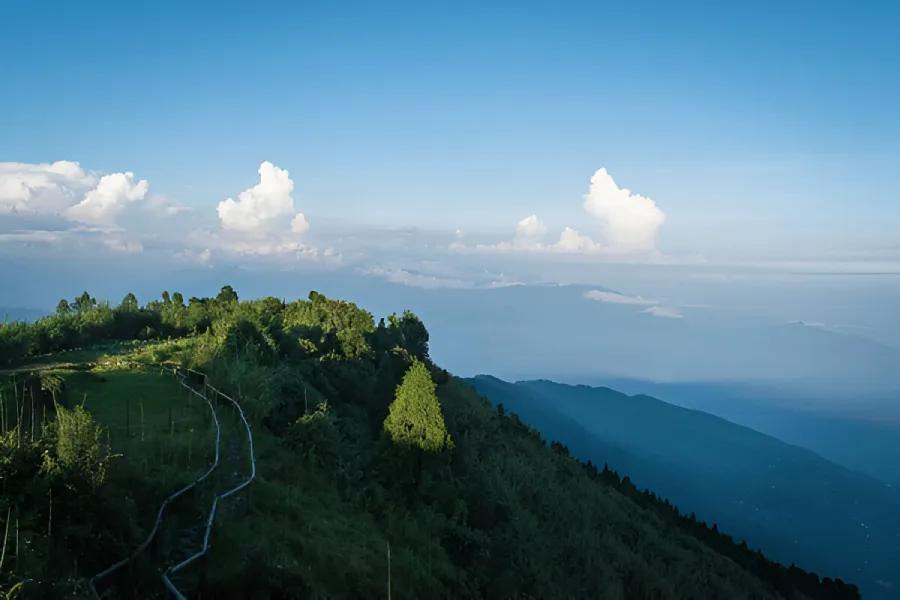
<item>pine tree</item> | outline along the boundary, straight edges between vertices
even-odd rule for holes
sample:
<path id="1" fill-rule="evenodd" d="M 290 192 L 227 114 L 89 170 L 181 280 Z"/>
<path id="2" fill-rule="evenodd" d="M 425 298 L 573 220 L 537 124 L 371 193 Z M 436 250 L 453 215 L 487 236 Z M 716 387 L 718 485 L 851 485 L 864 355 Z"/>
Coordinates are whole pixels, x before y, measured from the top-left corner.
<path id="1" fill-rule="evenodd" d="M 452 449 L 452 442 L 444 421 L 443 414 L 435 391 L 436 386 L 425 364 L 415 359 L 397 388 L 394 401 L 390 405 L 388 415 L 384 422 L 384 430 L 390 440 L 396 445 L 410 449 L 414 456 L 414 484 L 418 487 L 424 454 L 438 453 Z"/>

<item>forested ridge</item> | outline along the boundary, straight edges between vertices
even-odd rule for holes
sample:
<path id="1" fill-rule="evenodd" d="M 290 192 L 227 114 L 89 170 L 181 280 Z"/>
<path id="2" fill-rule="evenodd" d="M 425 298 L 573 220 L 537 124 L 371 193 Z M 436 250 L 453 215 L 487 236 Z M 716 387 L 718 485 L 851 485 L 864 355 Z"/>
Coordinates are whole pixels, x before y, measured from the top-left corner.
<path id="1" fill-rule="evenodd" d="M 201 466 L 200 425 L 181 426 L 169 400 L 160 399 L 176 386 L 146 366 L 170 361 L 202 371 L 221 389 L 239 399 L 253 422 L 259 471 L 244 504 L 219 520 L 195 590 L 205 597 L 339 598 L 787 598 L 860 598 L 857 587 L 776 563 L 652 493 L 638 490 L 626 475 L 571 458 L 565 445 L 544 442 L 538 433 L 432 362 L 426 326 L 409 310 L 377 321 L 359 306 L 311 292 L 306 300 L 261 299 L 242 302 L 228 285 L 215 298 L 189 298 L 173 292 L 143 305 L 130 293 L 116 307 L 85 294 L 58 304 L 56 313 L 32 323 L 13 322 L 0 325 L 0 365 L 5 365 L 0 443 L 0 535 L 0 591 L 10 598 L 56 598 L 83 595 L 85 579 L 124 557 L 144 539 L 160 501 Z M 168 403 L 160 436 L 144 430 L 154 403 Z M 120 346 L 59 361 L 44 355 L 117 342 Z M 136 568 L 128 573 L 136 587 L 149 587 L 152 577 Z M 124 426 L 111 422 L 124 409 Z M 34 398 L 52 399 L 35 409 Z"/>

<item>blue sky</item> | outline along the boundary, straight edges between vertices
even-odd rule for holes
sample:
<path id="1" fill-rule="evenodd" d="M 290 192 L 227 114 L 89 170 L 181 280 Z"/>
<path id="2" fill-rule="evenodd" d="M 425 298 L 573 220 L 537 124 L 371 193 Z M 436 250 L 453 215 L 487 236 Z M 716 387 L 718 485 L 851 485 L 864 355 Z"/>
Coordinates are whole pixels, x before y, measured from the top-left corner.
<path id="1" fill-rule="evenodd" d="M 593 171 L 605 166 L 620 184 L 658 201 L 674 230 L 714 218 L 786 221 L 785 227 L 876 228 L 887 219 L 896 224 L 900 114 L 899 42 L 893 33 L 900 11 L 893 3 L 779 2 L 712 5 L 708 3 L 500 2 L 337 2 L 155 4 L 143 6 L 104 2 L 46 4 L 15 2 L 5 7 L 0 43 L 6 92 L 1 99 L 0 159 L 33 163 L 66 159 L 103 173 L 131 171 L 157 191 L 190 206 L 207 207 L 254 184 L 257 165 L 266 159 L 291 172 L 304 213 L 338 218 L 350 213 L 367 224 L 504 229 L 534 211 L 558 227 L 584 220 L 578 205 Z"/>
<path id="2" fill-rule="evenodd" d="M 155 289 L 173 277 L 217 285 L 242 273 L 335 273 L 432 289 L 503 286 L 513 283 L 582 283 L 654 300 L 654 305 L 614 301 L 659 317 L 674 309 L 685 321 L 699 304 L 740 307 L 741 315 L 864 326 L 886 344 L 900 334 L 900 323 L 886 307 L 900 298 L 895 276 L 814 279 L 791 272 L 900 272 L 900 144 L 899 7 L 893 2 L 467 2 L 316 2 L 220 3 L 6 2 L 0 29 L 0 274 L 18 282 L 0 291 L 0 305 L 49 306 L 78 281 L 97 281 L 98 290 L 124 286 Z"/>

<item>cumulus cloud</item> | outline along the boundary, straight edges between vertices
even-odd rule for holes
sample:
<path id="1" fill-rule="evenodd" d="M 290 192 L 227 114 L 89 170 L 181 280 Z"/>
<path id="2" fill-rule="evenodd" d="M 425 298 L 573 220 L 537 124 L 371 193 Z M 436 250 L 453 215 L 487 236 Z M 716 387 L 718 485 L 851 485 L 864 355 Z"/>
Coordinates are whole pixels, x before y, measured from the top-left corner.
<path id="1" fill-rule="evenodd" d="M 310 224 L 304 214 L 295 210 L 293 196 L 294 183 L 287 171 L 266 160 L 258 168 L 259 180 L 257 184 L 239 193 L 237 201 L 230 197 L 218 203 L 217 208 L 220 231 L 201 229 L 193 231 L 188 237 L 188 243 L 194 248 L 203 248 L 213 251 L 218 256 L 267 257 L 277 259 L 320 259 L 329 264 L 340 261 L 341 257 L 330 248 L 322 252 L 304 240 L 305 235 L 310 229 Z"/>
<path id="2" fill-rule="evenodd" d="M 95 188 L 87 192 L 82 201 L 66 210 L 64 214 L 70 219 L 90 224 L 111 226 L 115 224 L 115 219 L 124 207 L 125 203 L 143 200 L 147 194 L 148 184 L 146 180 L 135 182 L 133 172 L 108 174 L 101 178 Z"/>
<path id="3" fill-rule="evenodd" d="M 658 233 L 665 220 L 664 214 L 652 199 L 633 193 L 627 188 L 619 188 L 605 168 L 601 168 L 592 176 L 589 191 L 585 198 L 583 206 L 588 213 L 600 219 L 603 224 L 603 233 L 604 243 L 611 249 L 626 251 L 643 251 L 655 249 Z"/>
<path id="4" fill-rule="evenodd" d="M 517 225 L 515 240 L 524 245 L 536 242 L 546 234 L 547 229 L 544 223 L 534 214 L 533 214 L 520 221 Z"/>
<path id="5" fill-rule="evenodd" d="M 97 184 L 97 178 L 94 174 L 85 172 L 77 162 L 65 161 L 58 161 L 53 163 L 32 164 L 13 162 L 0 163 L 0 214 L 23 213 L 59 214 L 77 202 L 90 189 Z"/>
<path id="6" fill-rule="evenodd" d="M 20 229 L 70 229 L 72 222 L 99 227 L 107 230 L 119 227 L 118 218 L 129 205 L 139 205 L 151 213 L 163 216 L 179 215 L 189 209 L 161 196 L 150 195 L 148 181 L 136 179 L 132 172 L 113 173 L 102 175 L 92 171 L 85 171 L 78 162 L 62 161 L 34 164 L 15 162 L 0 163 L 0 214 L 9 215 L 3 220 L 10 223 L 18 221 Z M 146 212 L 139 220 L 143 223 L 147 216 Z"/>
<path id="7" fill-rule="evenodd" d="M 259 183 L 239 194 L 237 202 L 232 198 L 228 198 L 218 204 L 217 211 L 223 229 L 247 232 L 265 232 L 274 228 L 287 216 L 294 215 L 290 223 L 291 231 L 301 234 L 309 230 L 309 224 L 303 214 L 295 213 L 292 195 L 294 184 L 288 171 L 280 168 L 266 160 L 258 167 Z"/>
<path id="8" fill-rule="evenodd" d="M 591 239 L 591 238 L 580 234 L 573 229 L 567 226 L 562 232 L 558 241 L 555 246 L 555 249 L 562 252 L 590 254 L 599 252 L 602 246 Z"/>
<path id="9" fill-rule="evenodd" d="M 459 242 L 452 243 L 449 248 L 454 251 L 499 252 L 513 251 L 576 254 L 642 254 L 655 253 L 658 233 L 664 221 L 664 214 L 652 199 L 632 193 L 629 189 L 619 188 L 605 168 L 601 168 L 592 176 L 588 193 L 584 197 L 583 208 L 586 213 L 598 221 L 603 242 L 598 242 L 588 235 L 582 234 L 570 226 L 566 226 L 555 243 L 549 244 L 539 241 L 547 234 L 547 228 L 535 213 L 523 219 L 517 225 L 515 236 L 511 242 L 466 246 Z"/>
<path id="10" fill-rule="evenodd" d="M 681 312 L 674 308 L 659 306 L 653 306 L 642 311 L 642 313 L 649 314 L 655 317 L 666 318 L 682 319 L 683 315 Z"/>
<path id="11" fill-rule="evenodd" d="M 640 296 L 630 296 L 613 292 L 598 290 L 591 290 L 584 293 L 584 297 L 590 299 L 606 303 L 637 305 L 655 305 L 660 304 L 655 300 L 645 299 Z"/>
<path id="12" fill-rule="evenodd" d="M 304 234 L 311 228 L 309 223 L 303 214 L 298 213 L 291 219 L 291 231 L 298 234 Z"/>

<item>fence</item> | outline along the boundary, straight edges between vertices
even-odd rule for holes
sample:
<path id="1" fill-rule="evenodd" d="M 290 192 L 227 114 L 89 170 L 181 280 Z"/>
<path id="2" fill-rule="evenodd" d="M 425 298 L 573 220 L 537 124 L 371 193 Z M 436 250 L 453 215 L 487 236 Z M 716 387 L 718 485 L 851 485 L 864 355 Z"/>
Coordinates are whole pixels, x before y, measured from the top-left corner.
<path id="1" fill-rule="evenodd" d="M 204 474 L 166 498 L 160 507 L 152 529 L 143 543 L 130 555 L 89 579 L 87 584 L 95 598 L 100 598 L 95 586 L 96 582 L 128 564 L 139 556 L 152 542 L 159 530 L 166 507 L 179 497 L 192 489 L 212 474 L 219 464 L 220 454 L 221 428 L 216 410 L 206 390 L 211 390 L 216 394 L 232 402 L 238 411 L 247 433 L 251 463 L 251 475 L 239 485 L 216 496 L 213 502 L 207 522 L 202 549 L 197 553 L 178 564 L 168 568 L 161 574 L 164 584 L 179 600 L 185 600 L 185 596 L 175 587 L 170 578 L 175 573 L 206 554 L 209 548 L 209 541 L 218 503 L 222 500 L 246 487 L 255 479 L 256 465 L 251 428 L 243 410 L 238 402 L 206 383 L 206 375 L 196 371 L 162 364 L 160 373 L 170 370 L 180 384 L 194 394 L 206 401 L 213 416 L 216 429 L 215 457 L 212 466 Z M 185 382 L 187 373 L 202 377 L 204 384 L 204 390 L 202 394 Z"/>
<path id="2" fill-rule="evenodd" d="M 208 520 L 202 547 L 200 551 L 176 565 L 168 568 L 161 576 L 167 588 L 180 600 L 186 600 L 184 595 L 177 589 L 171 580 L 171 576 L 207 553 L 209 549 L 209 539 L 214 521 L 217 508 L 219 502 L 245 488 L 255 479 L 256 471 L 256 465 L 251 428 L 243 410 L 239 403 L 206 383 L 204 392 L 211 389 L 216 395 L 229 400 L 236 408 L 247 432 L 251 465 L 251 474 L 247 479 L 235 487 L 220 494 L 214 499 Z M 204 393 L 204 397 L 209 403 L 208 394 Z"/>

